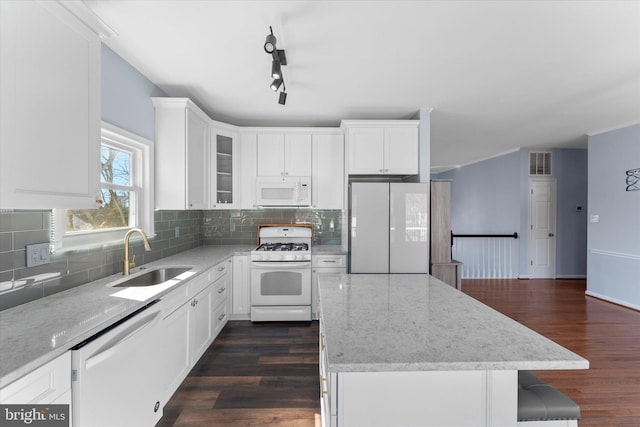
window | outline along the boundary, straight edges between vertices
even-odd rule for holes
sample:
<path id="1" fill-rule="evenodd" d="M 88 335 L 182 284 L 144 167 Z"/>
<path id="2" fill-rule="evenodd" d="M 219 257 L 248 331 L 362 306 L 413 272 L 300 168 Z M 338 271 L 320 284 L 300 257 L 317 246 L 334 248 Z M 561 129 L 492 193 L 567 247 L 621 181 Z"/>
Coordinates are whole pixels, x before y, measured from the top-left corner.
<path id="1" fill-rule="evenodd" d="M 56 247 L 77 247 L 121 239 L 126 231 L 133 227 L 142 228 L 149 236 L 153 235 L 153 195 L 152 172 L 153 146 L 151 142 L 107 123 L 103 122 L 100 153 L 100 185 L 99 206 L 95 209 L 72 209 L 54 211 L 52 228 Z"/>

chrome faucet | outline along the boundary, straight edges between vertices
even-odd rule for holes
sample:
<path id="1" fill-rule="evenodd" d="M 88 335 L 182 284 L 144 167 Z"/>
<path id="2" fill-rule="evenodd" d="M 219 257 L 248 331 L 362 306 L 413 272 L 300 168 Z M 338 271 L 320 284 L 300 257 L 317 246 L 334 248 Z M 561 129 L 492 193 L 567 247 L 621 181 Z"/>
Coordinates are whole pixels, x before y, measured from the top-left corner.
<path id="1" fill-rule="evenodd" d="M 129 275 L 130 269 L 136 267 L 135 260 L 135 254 L 130 261 L 129 259 L 129 240 L 132 234 L 137 232 L 142 236 L 144 244 L 145 251 L 150 251 L 151 249 L 146 235 L 144 231 L 138 228 L 132 228 L 125 234 L 124 239 L 124 254 L 123 271 L 123 275 Z"/>

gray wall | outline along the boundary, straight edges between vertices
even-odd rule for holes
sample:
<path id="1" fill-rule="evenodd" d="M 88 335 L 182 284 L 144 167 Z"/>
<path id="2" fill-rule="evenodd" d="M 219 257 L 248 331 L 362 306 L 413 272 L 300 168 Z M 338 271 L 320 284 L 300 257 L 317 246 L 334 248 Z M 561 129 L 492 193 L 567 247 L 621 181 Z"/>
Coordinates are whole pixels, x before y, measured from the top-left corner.
<path id="1" fill-rule="evenodd" d="M 155 141 L 155 111 L 150 97 L 167 97 L 166 93 L 156 86 L 147 78 L 107 46 L 102 44 L 102 120 L 150 140 Z"/>
<path id="2" fill-rule="evenodd" d="M 640 310 L 640 190 L 627 192 L 626 171 L 640 168 L 640 125 L 631 126 L 589 137 L 588 173 L 589 179 L 589 218 L 593 215 L 599 215 L 599 222 L 590 221 L 588 225 L 588 258 L 587 293 Z"/>
<path id="3" fill-rule="evenodd" d="M 451 220 L 454 233 L 483 234 L 508 234 L 518 232 L 519 238 L 511 243 L 512 267 L 515 272 L 515 277 L 528 277 L 528 232 L 530 223 L 528 149 L 522 149 L 518 151 L 439 174 L 433 178 L 452 179 Z M 555 149 L 552 155 L 552 172 L 557 181 L 557 206 L 556 273 L 557 277 L 586 277 L 587 161 L 587 150 Z M 574 211 L 577 205 L 584 207 L 581 212 Z"/>
<path id="4" fill-rule="evenodd" d="M 556 166 L 554 173 L 557 179 L 557 204 L 556 259 L 556 276 L 560 278 L 585 277 L 587 270 L 587 197 L 588 189 L 586 184 L 588 179 L 587 168 L 588 151 L 584 149 L 562 149 L 553 151 L 553 161 Z"/>

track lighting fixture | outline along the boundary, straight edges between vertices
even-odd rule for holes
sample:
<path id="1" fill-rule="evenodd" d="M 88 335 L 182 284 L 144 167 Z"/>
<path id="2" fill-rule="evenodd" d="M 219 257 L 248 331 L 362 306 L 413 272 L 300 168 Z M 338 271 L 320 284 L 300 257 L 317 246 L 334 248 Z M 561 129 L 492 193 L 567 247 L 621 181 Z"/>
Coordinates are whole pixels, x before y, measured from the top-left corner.
<path id="1" fill-rule="evenodd" d="M 273 33 L 272 27 L 269 26 L 270 32 L 265 39 L 264 48 L 265 51 L 272 56 L 271 77 L 274 79 L 270 86 L 273 91 L 277 92 L 282 85 L 283 90 L 279 95 L 279 104 L 285 105 L 287 96 L 286 87 L 284 84 L 284 78 L 281 67 L 287 65 L 287 59 L 284 49 L 276 49 L 276 44 L 277 40 Z"/>

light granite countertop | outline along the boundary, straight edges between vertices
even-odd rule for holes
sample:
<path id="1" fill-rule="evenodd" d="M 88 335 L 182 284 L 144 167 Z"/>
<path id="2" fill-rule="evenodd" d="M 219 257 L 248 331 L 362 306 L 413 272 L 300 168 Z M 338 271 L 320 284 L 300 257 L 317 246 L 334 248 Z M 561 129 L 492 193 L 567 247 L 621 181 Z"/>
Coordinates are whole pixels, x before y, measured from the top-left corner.
<path id="1" fill-rule="evenodd" d="M 173 266 L 191 266 L 192 276 L 146 300 L 139 301 L 114 297 L 113 294 L 124 289 L 109 286 L 112 282 L 121 281 L 125 278 L 119 273 L 57 294 L 0 312 L 0 388 L 10 383 L 40 366 L 45 364 L 84 340 L 137 310 L 146 304 L 179 287 L 184 285 L 204 271 L 235 254 L 248 254 L 256 245 L 230 245 L 228 246 L 204 246 L 146 264 L 131 270 L 131 276 L 156 267 Z"/>
<path id="2" fill-rule="evenodd" d="M 367 372 L 449 370 L 524 370 L 587 369 L 590 364 L 587 360 L 517 322 L 429 275 L 403 274 L 318 274 L 321 309 L 321 319 L 324 328 L 329 370 L 335 372 Z"/>

